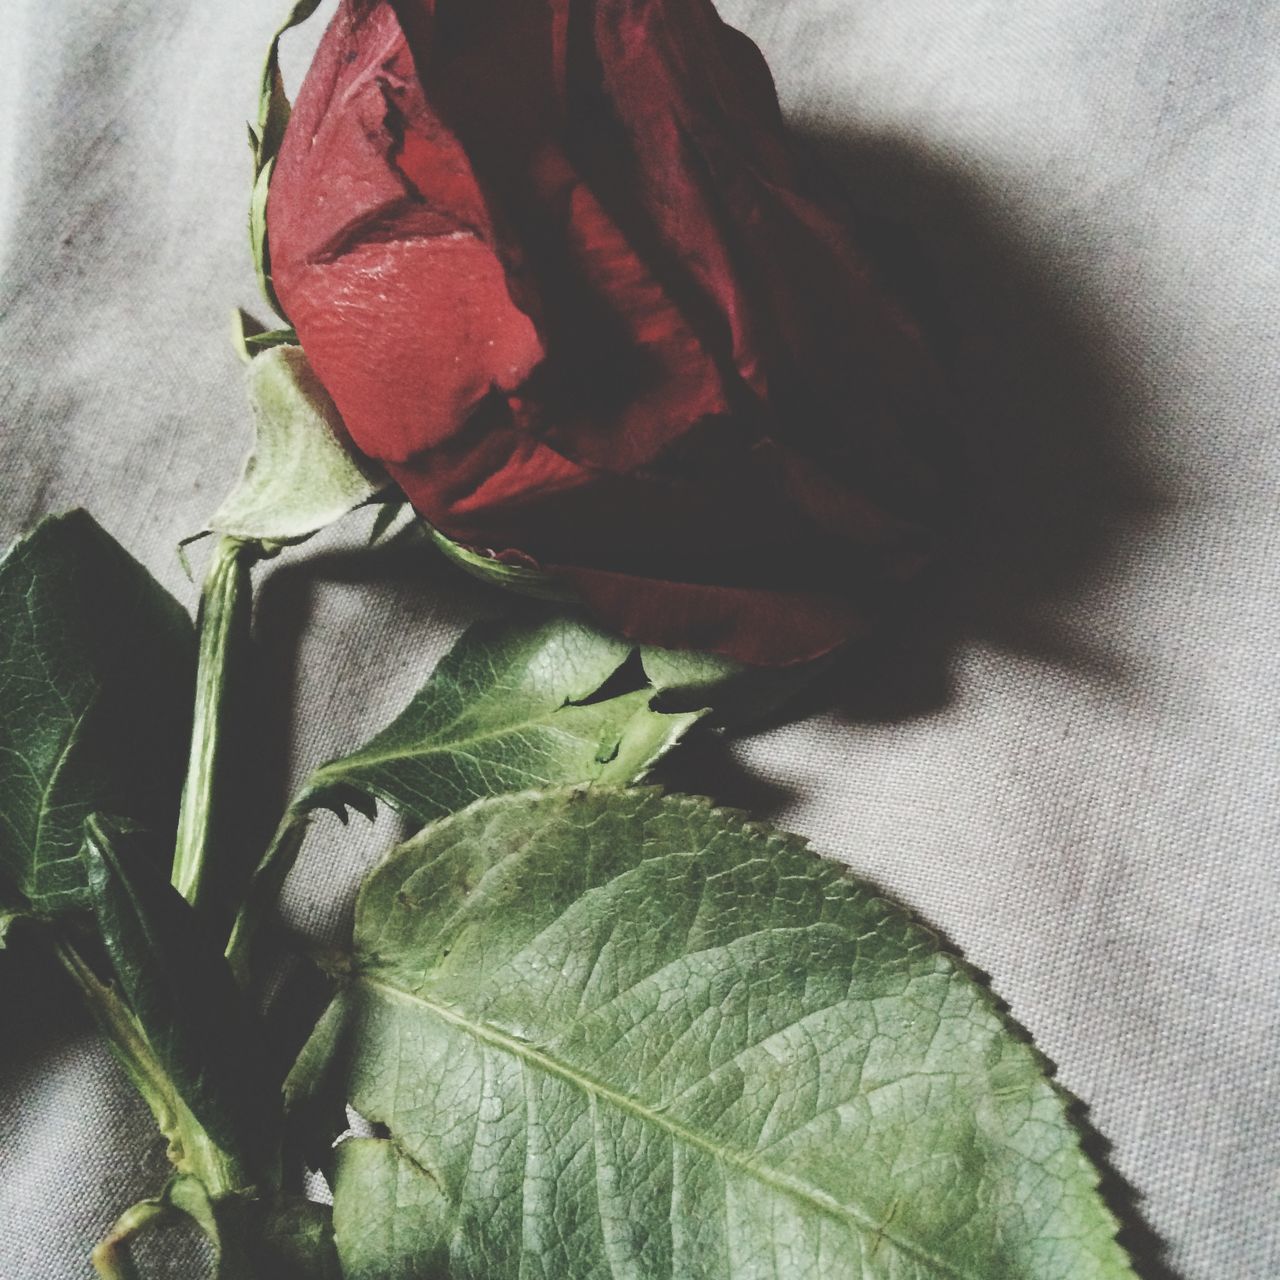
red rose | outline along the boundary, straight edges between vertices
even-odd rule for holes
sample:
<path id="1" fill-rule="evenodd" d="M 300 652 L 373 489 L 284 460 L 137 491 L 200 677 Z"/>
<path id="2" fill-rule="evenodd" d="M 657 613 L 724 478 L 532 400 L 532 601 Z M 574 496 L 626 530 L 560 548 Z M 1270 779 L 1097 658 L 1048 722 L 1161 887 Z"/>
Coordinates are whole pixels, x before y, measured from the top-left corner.
<path id="1" fill-rule="evenodd" d="M 933 371 L 915 329 L 877 284 L 831 194 L 788 142 L 768 69 L 753 42 L 721 21 L 708 0 L 345 0 L 320 46 L 296 105 L 272 177 L 268 214 L 274 288 L 359 448 L 383 462 L 419 512 L 450 539 L 535 564 L 566 581 L 599 617 L 631 637 L 658 645 L 710 649 L 746 662 L 773 665 L 814 658 L 861 632 L 889 593 L 920 566 L 930 470 L 921 463 L 936 417 Z"/>

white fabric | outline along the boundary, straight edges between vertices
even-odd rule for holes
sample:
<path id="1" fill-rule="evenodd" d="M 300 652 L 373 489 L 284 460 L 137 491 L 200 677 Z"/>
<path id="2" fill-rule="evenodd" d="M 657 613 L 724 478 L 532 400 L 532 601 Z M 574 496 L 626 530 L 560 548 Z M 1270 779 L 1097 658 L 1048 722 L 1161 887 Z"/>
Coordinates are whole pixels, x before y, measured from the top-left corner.
<path id="1" fill-rule="evenodd" d="M 1280 1109 L 1276 1104 L 1280 676 L 1277 591 L 1280 376 L 1280 17 L 1270 0 L 724 0 L 725 14 L 763 44 L 791 117 L 817 139 L 867 203 L 906 218 L 937 261 L 939 286 L 969 332 L 977 388 L 987 390 L 1007 476 L 995 567 L 965 606 L 930 624 L 946 630 L 943 658 L 905 654 L 899 675 L 825 713 L 741 743 L 736 762 L 757 781 L 708 774 L 731 799 L 802 832 L 913 907 L 983 969 L 1089 1112 L 1174 1274 L 1188 1280 L 1266 1280 L 1280 1274 Z M 211 511 L 233 478 L 246 441 L 246 416 L 226 324 L 233 303 L 257 308 L 244 234 L 248 158 L 243 135 L 276 5 L 249 0 L 5 0 L 0 60 L 0 273 L 0 532 L 7 542 L 43 512 L 84 504 L 185 602 L 194 600 L 172 548 Z M 90 1277 L 86 1251 L 123 1208 L 157 1186 L 164 1164 L 144 1113 L 62 989 L 24 960 L 0 956 L 0 1278 Z M 465 621 L 493 599 L 417 562 L 344 553 L 332 539 L 264 570 L 259 631 L 293 703 L 290 777 L 365 735 L 396 711 Z M 348 844 L 323 837 L 293 883 L 288 910 L 302 924 L 332 926 L 354 876 Z M 175 1246 L 166 1275 L 192 1275 L 190 1255 Z"/>

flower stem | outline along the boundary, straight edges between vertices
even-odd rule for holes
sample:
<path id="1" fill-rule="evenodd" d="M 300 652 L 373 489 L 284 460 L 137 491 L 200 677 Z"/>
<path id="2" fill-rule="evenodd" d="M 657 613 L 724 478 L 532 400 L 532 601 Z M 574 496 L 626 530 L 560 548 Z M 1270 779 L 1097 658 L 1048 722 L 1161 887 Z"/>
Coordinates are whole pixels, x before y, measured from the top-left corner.
<path id="1" fill-rule="evenodd" d="M 215 544 L 202 594 L 199 622 L 200 640 L 191 746 L 182 800 L 171 878 L 174 886 L 196 908 L 204 904 L 208 885 L 209 852 L 214 839 L 214 803 L 222 770 L 232 683 L 228 672 L 237 652 L 247 644 L 251 606 L 250 566 L 263 554 L 260 544 L 224 536 Z"/>

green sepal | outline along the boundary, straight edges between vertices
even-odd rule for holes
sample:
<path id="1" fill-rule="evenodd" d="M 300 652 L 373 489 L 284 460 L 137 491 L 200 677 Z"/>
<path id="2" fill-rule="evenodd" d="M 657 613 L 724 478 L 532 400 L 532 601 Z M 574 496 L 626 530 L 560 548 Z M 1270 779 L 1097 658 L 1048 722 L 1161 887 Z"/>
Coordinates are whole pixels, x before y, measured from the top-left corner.
<path id="1" fill-rule="evenodd" d="M 257 129 L 250 132 L 257 142 L 256 156 L 257 171 L 278 152 L 291 111 L 279 67 L 279 46 L 282 36 L 289 30 L 305 21 L 318 8 L 319 0 L 297 0 L 290 10 L 285 20 L 273 35 L 263 69 L 259 98 Z"/>
<path id="2" fill-rule="evenodd" d="M 268 346 L 250 359 L 245 380 L 254 420 L 255 441 L 239 481 L 208 522 L 210 530 L 227 536 L 277 546 L 301 542 L 377 496 L 391 484 L 382 469 L 356 451 L 346 434 L 336 407 L 312 370 L 300 346 L 279 344 Z"/>
<path id="3" fill-rule="evenodd" d="M 298 346 L 297 333 L 291 328 L 278 328 L 245 335 L 245 345 L 249 358 L 258 353 L 279 346 Z"/>
<path id="4" fill-rule="evenodd" d="M 260 285 L 267 300 L 281 316 L 285 315 L 271 283 L 266 223 L 266 208 L 272 167 L 282 141 L 291 111 L 279 67 L 279 40 L 288 30 L 306 20 L 318 8 L 319 0 L 298 0 L 272 39 L 264 65 L 259 96 L 257 128 L 250 127 L 254 181 L 250 205 L 250 237 L 254 263 Z"/>
<path id="5" fill-rule="evenodd" d="M 242 362 L 247 363 L 259 352 L 281 345 L 299 346 L 296 332 L 290 327 L 268 329 L 241 308 L 235 308 L 232 313 L 231 337 L 233 346 Z"/>
<path id="6" fill-rule="evenodd" d="M 266 212 L 271 173 L 274 163 L 274 156 L 263 163 L 256 174 L 250 196 L 249 215 L 249 230 L 251 251 L 259 286 L 267 302 L 281 317 L 288 318 L 276 294 L 270 273 L 270 264 L 267 231 Z"/>
<path id="7" fill-rule="evenodd" d="M 532 598 L 561 603 L 575 603 L 579 597 L 570 588 L 550 574 L 536 568 L 507 562 L 468 547 L 451 539 L 434 527 L 427 525 L 433 543 L 446 557 L 469 575 L 489 585 Z"/>

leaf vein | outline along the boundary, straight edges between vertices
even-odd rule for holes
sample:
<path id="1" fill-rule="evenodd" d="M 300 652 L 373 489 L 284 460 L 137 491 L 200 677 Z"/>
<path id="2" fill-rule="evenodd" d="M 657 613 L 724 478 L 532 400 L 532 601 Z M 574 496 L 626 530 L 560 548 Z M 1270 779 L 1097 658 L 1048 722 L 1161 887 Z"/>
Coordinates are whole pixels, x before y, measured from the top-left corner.
<path id="1" fill-rule="evenodd" d="M 525 1066 L 536 1068 L 577 1088 L 595 1102 L 604 1102 L 668 1133 L 674 1139 L 709 1156 L 798 1201 L 829 1218 L 849 1224 L 864 1232 L 873 1232 L 894 1245 L 902 1253 L 934 1268 L 938 1273 L 959 1280 L 977 1280 L 921 1246 L 890 1233 L 885 1223 L 782 1171 L 755 1161 L 746 1153 L 721 1144 L 616 1089 L 581 1072 L 533 1046 L 490 1025 L 474 1021 L 458 1010 L 362 974 L 354 980 L 387 999 L 420 1007 L 449 1026 L 470 1036 L 482 1045 L 511 1055 Z"/>

